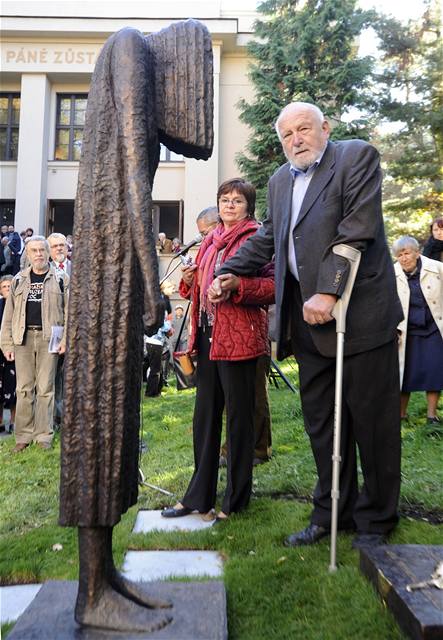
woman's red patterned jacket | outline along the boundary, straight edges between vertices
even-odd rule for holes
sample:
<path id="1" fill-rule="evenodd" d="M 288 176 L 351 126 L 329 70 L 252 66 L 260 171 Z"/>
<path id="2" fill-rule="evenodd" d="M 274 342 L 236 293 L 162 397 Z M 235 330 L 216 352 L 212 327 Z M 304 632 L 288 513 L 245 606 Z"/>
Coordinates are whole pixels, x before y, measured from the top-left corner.
<path id="1" fill-rule="evenodd" d="M 274 265 L 271 263 L 264 268 L 258 277 L 241 277 L 239 290 L 225 302 L 220 303 L 215 306 L 215 315 L 210 352 L 210 360 L 226 360 L 231 361 L 251 359 L 269 352 L 268 321 L 266 305 L 274 303 Z M 199 299 L 198 268 L 194 273 L 193 285 L 189 287 L 181 280 L 179 288 L 181 297 L 192 300 L 191 331 L 188 343 L 188 352 L 196 349 L 196 331 L 198 327 L 199 309 Z M 259 226 L 256 221 L 252 220 L 233 241 L 229 244 L 223 253 L 221 264 L 234 255 L 238 249 L 249 237 L 255 233 Z M 199 265 L 207 247 L 211 244 L 213 231 L 204 239 L 196 258 L 196 264 Z"/>

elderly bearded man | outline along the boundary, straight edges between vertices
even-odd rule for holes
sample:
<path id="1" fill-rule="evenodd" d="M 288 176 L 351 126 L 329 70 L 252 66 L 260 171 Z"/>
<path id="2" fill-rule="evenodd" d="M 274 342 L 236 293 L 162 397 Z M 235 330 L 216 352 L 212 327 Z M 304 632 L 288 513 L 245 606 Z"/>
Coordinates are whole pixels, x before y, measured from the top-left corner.
<path id="1" fill-rule="evenodd" d="M 69 277 L 71 274 L 71 262 L 68 257 L 68 246 L 66 236 L 60 233 L 53 233 L 48 236 L 47 240 L 49 245 L 50 257 L 52 265 L 55 268 L 58 275 L 62 272 L 66 273 Z"/>
<path id="2" fill-rule="evenodd" d="M 50 449 L 52 441 L 53 433 L 52 426 L 54 402 L 54 385 L 58 358 L 65 350 L 65 341 L 64 330 L 67 308 L 69 277 L 65 274 L 57 275 L 49 264 L 49 248 L 44 236 L 32 236 L 26 244 L 26 252 L 31 266 L 21 272 L 14 278 L 4 312 L 1 331 L 0 344 L 7 361 L 15 360 L 17 381 L 17 404 L 15 430 L 16 442 L 15 453 L 21 452 L 34 441 L 43 449 Z M 62 327 L 62 338 L 57 353 L 49 353 L 49 341 L 56 326 Z"/>
<path id="3" fill-rule="evenodd" d="M 269 182 L 268 197 L 268 216 L 263 225 L 218 272 L 222 275 L 213 284 L 213 300 L 221 299 L 230 292 L 231 274 L 248 275 L 266 264 L 275 252 L 277 356 L 281 359 L 293 353 L 298 360 L 302 409 L 317 468 L 318 480 L 314 493 L 314 506 L 309 526 L 287 538 L 285 544 L 289 546 L 312 544 L 329 535 L 331 516 L 331 486 L 336 338 L 332 312 L 335 302 L 343 294 L 348 274 L 348 262 L 332 252 L 333 246 L 344 243 L 362 251 L 361 263 L 348 309 L 345 349 L 340 494 L 338 521 L 340 529 L 358 529 L 354 546 L 381 544 L 396 524 L 400 479 L 400 436 L 398 364 L 396 328 L 403 316 L 397 294 L 392 263 L 385 239 L 381 207 L 381 173 L 378 153 L 372 146 L 361 140 L 329 142 L 329 124 L 317 106 L 305 103 L 291 103 L 283 109 L 276 122 L 276 129 L 288 162 L 277 170 Z M 364 484 L 359 491 L 357 480 L 357 446 L 359 451 Z"/>

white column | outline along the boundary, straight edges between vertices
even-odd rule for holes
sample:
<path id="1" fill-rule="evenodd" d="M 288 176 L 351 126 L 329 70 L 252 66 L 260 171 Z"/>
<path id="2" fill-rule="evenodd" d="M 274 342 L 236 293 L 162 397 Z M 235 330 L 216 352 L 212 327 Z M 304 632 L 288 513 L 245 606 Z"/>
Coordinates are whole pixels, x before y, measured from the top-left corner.
<path id="1" fill-rule="evenodd" d="M 44 234 L 45 228 L 48 141 L 49 121 L 50 84 L 45 74 L 23 74 L 21 85 L 21 99 L 16 191 L 15 227 L 18 233 L 27 227 L 32 227 L 35 233 Z"/>
<path id="2" fill-rule="evenodd" d="M 219 131 L 220 109 L 220 94 L 219 89 L 221 45 L 213 42 L 214 74 L 214 146 L 211 158 L 207 161 L 189 159 L 185 160 L 184 234 L 184 242 L 186 243 L 196 236 L 198 231 L 195 222 L 197 216 L 201 210 L 207 207 L 216 205 L 216 196 L 219 178 Z"/>

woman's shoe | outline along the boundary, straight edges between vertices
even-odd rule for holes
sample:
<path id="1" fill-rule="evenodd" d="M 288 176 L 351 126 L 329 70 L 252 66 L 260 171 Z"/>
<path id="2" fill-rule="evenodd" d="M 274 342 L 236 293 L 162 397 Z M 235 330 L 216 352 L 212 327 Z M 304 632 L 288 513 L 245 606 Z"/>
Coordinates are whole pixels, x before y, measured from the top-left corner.
<path id="1" fill-rule="evenodd" d="M 221 512 L 215 517 L 214 524 L 214 525 L 218 524 L 222 522 L 226 522 L 229 518 L 230 517 L 222 512 Z M 220 515 L 220 513 L 223 513 L 223 515 Z"/>
<path id="2" fill-rule="evenodd" d="M 216 517 L 215 511 L 213 508 L 206 513 L 201 514 L 201 519 L 205 522 L 212 522 L 214 521 Z"/>
<path id="3" fill-rule="evenodd" d="M 193 510 L 189 508 L 183 506 L 181 507 L 170 507 L 165 509 L 161 512 L 161 516 L 167 518 L 175 518 L 185 516 L 190 514 Z"/>

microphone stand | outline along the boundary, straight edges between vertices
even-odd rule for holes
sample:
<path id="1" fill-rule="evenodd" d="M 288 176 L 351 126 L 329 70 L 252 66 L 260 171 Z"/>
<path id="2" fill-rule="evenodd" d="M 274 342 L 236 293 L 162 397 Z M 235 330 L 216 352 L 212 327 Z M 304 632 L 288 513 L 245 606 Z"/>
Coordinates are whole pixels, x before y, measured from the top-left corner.
<path id="1" fill-rule="evenodd" d="M 161 285 L 170 275 L 176 271 L 176 270 L 181 264 L 180 262 L 175 265 L 170 271 L 168 271 L 170 268 L 173 261 L 180 257 L 181 256 L 174 256 L 170 261 L 166 271 L 167 271 L 164 277 L 160 280 L 159 284 Z"/>
<path id="2" fill-rule="evenodd" d="M 168 496 L 173 496 L 174 494 L 160 487 L 150 483 L 146 482 L 144 474 L 141 468 L 141 461 L 143 446 L 143 442 L 142 438 L 143 434 L 143 426 L 144 422 L 143 417 L 143 364 L 142 367 L 142 379 L 140 401 L 140 423 L 139 446 L 139 453 L 138 484 L 149 488 Z"/>

